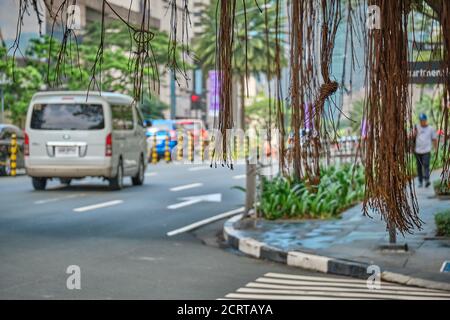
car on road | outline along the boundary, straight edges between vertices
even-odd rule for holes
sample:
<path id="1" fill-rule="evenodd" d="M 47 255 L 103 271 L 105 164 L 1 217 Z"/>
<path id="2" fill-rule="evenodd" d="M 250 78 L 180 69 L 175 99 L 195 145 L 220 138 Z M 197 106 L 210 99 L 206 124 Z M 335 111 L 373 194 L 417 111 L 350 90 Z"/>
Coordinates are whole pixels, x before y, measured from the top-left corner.
<path id="1" fill-rule="evenodd" d="M 18 145 L 17 152 L 16 169 L 24 169 L 24 158 L 23 154 L 24 140 L 24 134 L 22 130 L 18 127 L 10 124 L 0 124 L 0 175 L 10 175 L 10 162 L 11 140 L 12 134 L 16 134 L 17 144 Z"/>
<path id="2" fill-rule="evenodd" d="M 166 138 L 169 137 L 169 146 L 171 153 L 173 148 L 177 145 L 177 136 L 176 125 L 175 121 L 171 120 L 161 119 L 151 120 L 151 126 L 147 128 L 146 134 L 148 139 L 148 144 L 150 149 L 153 148 L 154 140 L 155 135 L 156 137 L 156 151 L 159 158 L 163 158 L 165 153 L 166 145 Z M 149 152 L 150 157 L 152 152 Z"/>
<path id="3" fill-rule="evenodd" d="M 70 184 L 71 180 L 83 178 L 88 176 L 99 177 L 109 180 L 110 188 L 117 191 L 123 187 L 123 180 L 125 176 L 131 176 L 133 185 L 142 185 L 145 177 L 147 146 L 143 116 L 131 97 L 122 94 L 102 92 L 66 91 L 50 91 L 35 94 L 30 102 L 26 121 L 24 143 L 25 165 L 27 174 L 32 177 L 33 187 L 37 190 L 45 189 L 47 180 L 57 178 L 64 184 Z"/>

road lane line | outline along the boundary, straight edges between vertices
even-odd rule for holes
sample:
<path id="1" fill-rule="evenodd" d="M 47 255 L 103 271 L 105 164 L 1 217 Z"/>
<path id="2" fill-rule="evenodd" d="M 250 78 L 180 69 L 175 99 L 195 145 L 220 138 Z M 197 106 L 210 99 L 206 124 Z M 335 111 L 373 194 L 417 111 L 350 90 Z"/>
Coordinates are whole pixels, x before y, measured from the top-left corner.
<path id="1" fill-rule="evenodd" d="M 198 171 L 212 169 L 208 166 L 206 167 L 192 167 L 187 170 L 189 171 Z"/>
<path id="2" fill-rule="evenodd" d="M 69 195 L 61 197 L 47 199 L 35 201 L 34 204 L 43 204 L 55 202 L 63 200 L 86 196 L 86 194 L 72 194 L 74 195 Z"/>
<path id="3" fill-rule="evenodd" d="M 185 201 L 175 204 L 174 204 L 167 206 L 167 209 L 173 210 L 176 209 L 181 208 L 183 207 L 192 205 L 204 201 L 201 199 L 192 199 L 190 200 Z"/>
<path id="4" fill-rule="evenodd" d="M 175 192 L 177 192 L 178 191 L 190 189 L 198 187 L 203 186 L 203 183 L 193 183 L 191 184 L 190 184 L 174 187 L 169 190 Z"/>
<path id="5" fill-rule="evenodd" d="M 244 174 L 240 175 L 237 175 L 233 176 L 233 179 L 237 180 L 241 179 L 245 179 L 246 177 L 246 175 Z"/>
<path id="6" fill-rule="evenodd" d="M 73 209 L 73 211 L 78 212 L 83 212 L 97 209 L 102 208 L 108 207 L 116 205 L 123 203 L 123 200 L 112 200 L 114 201 L 110 201 L 92 205 L 78 208 Z"/>
<path id="7" fill-rule="evenodd" d="M 245 210 L 245 207 L 241 207 L 236 209 L 219 214 L 209 218 L 205 219 L 199 221 L 178 229 L 176 229 L 167 233 L 167 236 L 172 236 L 189 231 L 193 230 L 205 225 L 225 218 L 241 213 Z"/>
<path id="8" fill-rule="evenodd" d="M 146 173 L 145 174 L 146 177 L 156 176 L 157 174 L 157 172 L 148 172 Z"/>

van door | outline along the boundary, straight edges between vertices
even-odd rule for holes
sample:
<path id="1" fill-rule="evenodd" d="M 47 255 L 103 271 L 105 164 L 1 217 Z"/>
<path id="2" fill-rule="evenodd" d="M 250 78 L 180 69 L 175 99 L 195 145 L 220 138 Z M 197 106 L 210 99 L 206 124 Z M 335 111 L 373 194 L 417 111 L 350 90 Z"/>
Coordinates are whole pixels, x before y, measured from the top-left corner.
<path id="1" fill-rule="evenodd" d="M 140 161 L 140 155 L 143 154 L 144 156 L 144 166 L 145 164 L 146 154 L 147 150 L 147 146 L 146 131 L 143 117 L 138 108 L 136 106 L 132 109 L 134 109 L 134 113 L 136 118 L 136 129 L 135 127 L 136 133 L 136 147 L 137 161 Z"/>
<path id="2" fill-rule="evenodd" d="M 132 175 L 137 167 L 137 160 L 133 151 L 136 149 L 135 125 L 133 115 L 133 111 L 132 106 L 122 105 L 110 105 L 113 113 L 113 130 L 115 127 L 115 133 L 113 136 L 113 140 L 117 141 L 117 152 L 114 151 L 114 141 L 113 144 L 113 154 L 118 153 L 113 156 L 122 156 L 122 163 L 125 175 Z"/>
<path id="3" fill-rule="evenodd" d="M 122 105 L 111 105 L 112 123 L 112 144 L 113 142 L 112 153 L 114 166 L 114 172 L 118 165 L 120 156 L 122 159 L 122 163 L 124 171 L 126 166 L 127 160 L 127 150 L 126 131 L 126 127 L 124 118 Z"/>

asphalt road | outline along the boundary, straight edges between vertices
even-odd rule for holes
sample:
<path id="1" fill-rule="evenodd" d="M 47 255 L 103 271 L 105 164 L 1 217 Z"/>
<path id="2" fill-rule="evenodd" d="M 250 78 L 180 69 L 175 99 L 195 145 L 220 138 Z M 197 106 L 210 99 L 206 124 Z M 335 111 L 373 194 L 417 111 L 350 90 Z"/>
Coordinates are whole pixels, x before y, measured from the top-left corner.
<path id="1" fill-rule="evenodd" d="M 69 187 L 60 185 L 58 181 L 49 182 L 48 190 L 38 192 L 32 189 L 30 177 L 0 177 L 0 299 L 11 299 L 83 298 L 90 299 L 213 299 L 220 298 L 267 272 L 300 272 L 284 266 L 241 256 L 217 245 L 216 236 L 220 231 L 223 221 L 211 224 L 192 232 L 182 233 L 169 237 L 167 233 L 206 218 L 241 207 L 243 203 L 243 192 L 230 187 L 244 184 L 242 166 L 232 171 L 226 168 L 211 169 L 207 167 L 200 169 L 196 166 L 160 164 L 156 166 L 149 166 L 144 187 L 133 187 L 127 178 L 125 190 L 115 192 L 107 190 L 107 183 L 99 179 L 87 179 L 73 182 Z M 68 265 L 79 265 L 81 276 L 81 290 L 68 290 L 66 286 Z M 190 200 L 183 197 L 221 193 L 221 202 L 195 202 L 176 209 L 168 209 L 169 206 Z"/>
<path id="2" fill-rule="evenodd" d="M 394 286 L 374 296 L 372 292 L 368 292 L 364 281 L 320 274 L 269 262 L 246 257 L 223 245 L 218 236 L 222 231 L 223 220 L 208 224 L 197 229 L 168 236 L 167 233 L 243 206 L 244 193 L 231 187 L 244 184 L 243 167 L 239 166 L 232 171 L 226 168 L 211 169 L 207 167 L 159 164 L 148 168 L 145 185 L 133 188 L 129 178 L 123 191 L 108 191 L 107 182 L 97 179 L 76 180 L 69 188 L 53 180 L 45 191 L 33 191 L 30 177 L 0 177 L 0 299 L 183 299 L 260 298 L 283 299 L 391 298 L 399 294 L 408 297 L 425 294 L 423 292 Z M 69 275 L 66 271 L 71 264 L 79 267 L 81 289 L 69 290 L 66 285 Z M 209 203 L 190 196 L 211 195 Z M 424 292 L 433 298 L 437 294 Z"/>

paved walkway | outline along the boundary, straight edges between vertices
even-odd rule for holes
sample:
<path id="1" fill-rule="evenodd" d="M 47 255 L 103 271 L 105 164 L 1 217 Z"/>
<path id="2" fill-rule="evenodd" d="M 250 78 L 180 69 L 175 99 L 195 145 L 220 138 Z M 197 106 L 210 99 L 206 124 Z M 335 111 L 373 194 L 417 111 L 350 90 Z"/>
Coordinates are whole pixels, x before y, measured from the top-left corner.
<path id="1" fill-rule="evenodd" d="M 372 219 L 362 215 L 362 205 L 358 205 L 345 212 L 340 220 L 322 221 L 312 220 L 291 222 L 281 221 L 242 221 L 236 226 L 244 237 L 252 238 L 273 247 L 286 251 L 299 251 L 341 259 L 346 259 L 380 266 L 382 270 L 387 270 L 410 276 L 428 280 L 450 283 L 450 273 L 440 273 L 440 269 L 444 260 L 450 260 L 450 239 L 435 239 L 436 230 L 434 219 L 434 214 L 450 207 L 450 200 L 442 200 L 435 198 L 434 191 L 431 187 L 426 189 L 421 187 L 416 190 L 420 208 L 420 216 L 424 223 L 422 230 L 416 230 L 414 234 L 398 235 L 397 240 L 398 244 L 407 243 L 409 252 L 396 252 L 380 250 L 379 245 L 388 243 L 388 235 L 385 222 L 380 220 L 379 214 L 373 214 Z M 432 181 L 439 179 L 439 174 L 435 172 L 432 176 Z"/>

